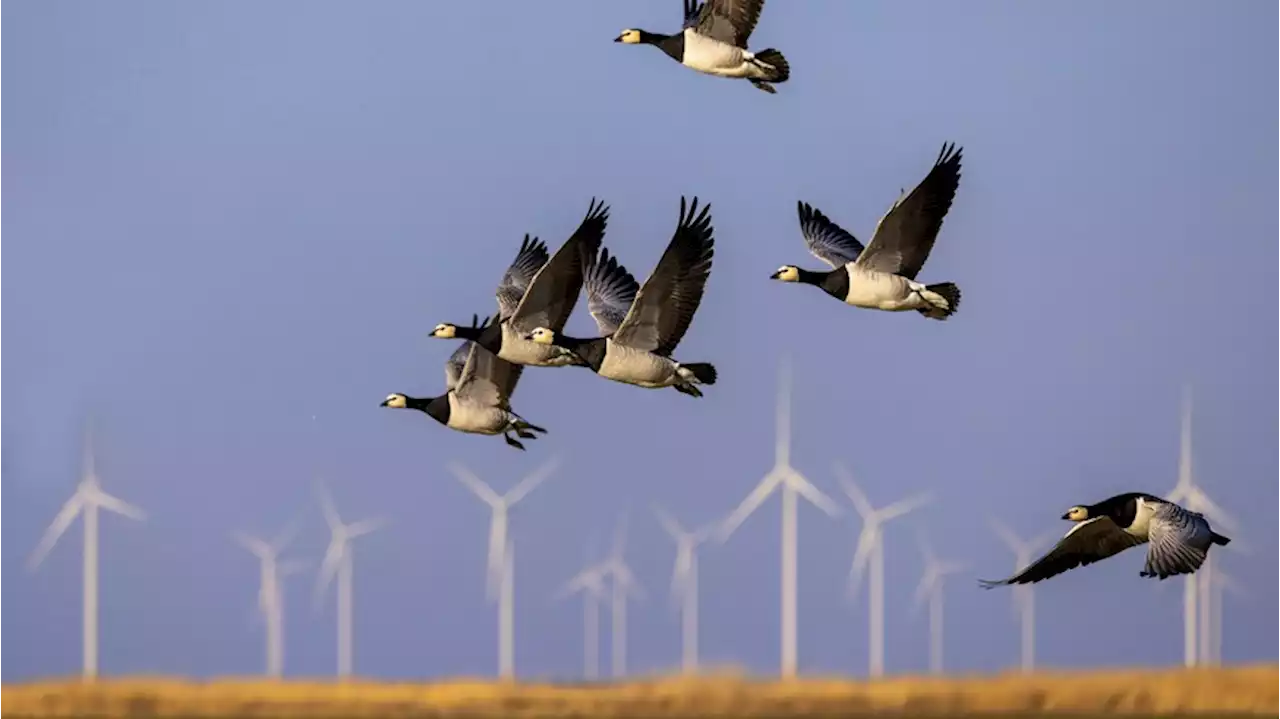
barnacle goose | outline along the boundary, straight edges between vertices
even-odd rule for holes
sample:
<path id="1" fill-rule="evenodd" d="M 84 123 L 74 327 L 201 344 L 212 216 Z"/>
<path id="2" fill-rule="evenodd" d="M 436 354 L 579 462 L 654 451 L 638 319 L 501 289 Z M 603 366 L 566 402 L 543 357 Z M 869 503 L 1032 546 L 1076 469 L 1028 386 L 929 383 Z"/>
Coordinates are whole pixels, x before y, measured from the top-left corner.
<path id="1" fill-rule="evenodd" d="M 1052 550 L 1014 576 L 998 581 L 980 580 L 980 584 L 987 588 L 1001 585 L 1035 583 L 1079 566 L 1086 566 L 1141 544 L 1149 543 L 1145 564 L 1139 576 L 1163 579 L 1171 576 L 1194 573 L 1203 564 L 1212 545 L 1228 545 L 1230 539 L 1213 531 L 1204 515 L 1150 494 L 1130 492 L 1114 496 L 1098 503 L 1071 507 L 1061 518 L 1076 523 Z"/>
<path id="2" fill-rule="evenodd" d="M 957 311 L 961 297 L 959 287 L 949 282 L 926 285 L 915 281 L 933 246 L 945 216 L 951 207 L 959 182 L 962 150 L 945 144 L 931 171 L 912 192 L 900 197 L 878 223 L 869 244 L 865 247 L 851 234 L 840 227 L 820 211 L 803 202 L 797 203 L 801 233 L 810 253 L 833 268 L 827 272 L 807 270 L 785 264 L 771 275 L 771 279 L 815 285 L 837 299 L 857 307 L 895 312 L 913 310 L 933 319 L 944 320 Z"/>
<path id="3" fill-rule="evenodd" d="M 630 284 L 624 279 L 614 279 L 609 290 L 594 290 L 595 300 L 588 300 L 602 336 L 592 339 L 567 337 L 551 327 L 537 327 L 527 335 L 528 339 L 583 362 L 601 376 L 620 382 L 647 388 L 673 387 L 683 393 L 698 397 L 703 395 L 697 384 L 713 385 L 718 377 L 714 366 L 708 363 L 680 363 L 670 357 L 685 334 L 700 303 L 711 268 L 714 251 L 713 231 L 708 204 L 699 213 L 697 197 L 687 206 L 682 196 L 679 223 L 671 241 L 651 275 L 629 301 Z M 588 277 L 596 277 L 597 268 L 603 267 L 603 276 L 614 278 L 620 273 L 630 277 L 605 251 L 588 272 Z"/>
<path id="4" fill-rule="evenodd" d="M 431 337 L 448 339 L 458 338 L 475 341 L 500 358 L 519 365 L 562 366 L 581 364 L 575 357 L 526 339 L 527 335 L 536 327 L 549 327 L 560 331 L 571 315 L 583 285 L 583 272 L 586 264 L 598 251 L 606 229 L 609 211 L 607 206 L 593 199 L 587 214 L 576 231 L 530 279 L 514 307 L 508 299 L 499 320 L 482 329 L 462 327 L 449 323 L 441 323 L 432 330 Z M 501 294 L 498 302 L 503 305 Z"/>
<path id="5" fill-rule="evenodd" d="M 781 83 L 789 78 L 789 65 L 782 53 L 772 48 L 753 53 L 747 50 L 747 42 L 757 23 L 765 0 L 708 0 L 700 4 L 695 0 L 684 0 L 683 24 L 680 33 L 668 35 L 637 29 L 625 29 L 614 41 L 629 44 L 650 44 L 658 47 L 674 60 L 694 70 L 715 76 L 746 79 L 754 86 L 773 95 L 777 92 L 770 83 Z"/>

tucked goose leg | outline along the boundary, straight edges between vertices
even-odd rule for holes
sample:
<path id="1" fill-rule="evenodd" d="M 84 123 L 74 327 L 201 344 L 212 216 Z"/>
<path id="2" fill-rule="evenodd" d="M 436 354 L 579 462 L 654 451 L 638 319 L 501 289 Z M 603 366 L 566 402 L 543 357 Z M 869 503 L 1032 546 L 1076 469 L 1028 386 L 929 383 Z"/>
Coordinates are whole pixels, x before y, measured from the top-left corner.
<path id="1" fill-rule="evenodd" d="M 703 392 L 694 385 L 692 384 L 676 384 L 671 386 L 679 392 L 695 397 L 703 397 Z"/>
<path id="2" fill-rule="evenodd" d="M 776 94 L 776 91 L 772 85 L 764 81 L 756 79 L 749 79 L 750 83 L 757 88 L 770 94 Z"/>
<path id="3" fill-rule="evenodd" d="M 513 438 L 508 434 L 504 433 L 504 439 L 508 445 L 514 447 L 523 451 L 525 448 L 523 444 L 517 440 Z"/>

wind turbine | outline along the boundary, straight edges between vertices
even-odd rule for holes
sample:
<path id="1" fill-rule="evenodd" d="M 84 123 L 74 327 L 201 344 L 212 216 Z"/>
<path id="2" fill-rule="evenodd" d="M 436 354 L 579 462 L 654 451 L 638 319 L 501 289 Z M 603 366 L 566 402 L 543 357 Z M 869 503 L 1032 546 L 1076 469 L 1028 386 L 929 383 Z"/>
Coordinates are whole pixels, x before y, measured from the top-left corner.
<path id="1" fill-rule="evenodd" d="M 840 510 L 835 503 L 815 487 L 790 465 L 790 363 L 784 359 L 780 372 L 780 382 L 776 422 L 775 465 L 761 481 L 725 521 L 720 529 L 718 539 L 722 543 L 776 490 L 781 490 L 782 517 L 781 532 L 781 647 L 780 670 L 783 678 L 793 678 L 797 673 L 797 494 L 831 516 L 837 516 Z"/>
<path id="2" fill-rule="evenodd" d="M 92 428 L 86 432 L 83 454 L 84 468 L 76 490 L 52 521 L 29 560 L 29 569 L 34 570 L 50 552 L 58 540 L 79 515 L 83 514 L 83 554 L 82 675 L 85 680 L 94 680 L 98 672 L 98 607 L 99 547 L 98 510 L 103 509 L 139 521 L 145 519 L 145 514 L 138 508 L 104 492 L 96 469 L 92 443 Z"/>
<path id="3" fill-rule="evenodd" d="M 514 550 L 508 534 L 509 509 L 526 496 L 555 470 L 558 462 L 553 458 L 532 474 L 527 476 L 505 494 L 500 496 L 474 474 L 458 463 L 451 463 L 450 468 L 460 482 L 492 508 L 487 569 L 486 596 L 489 601 L 496 601 L 498 608 L 498 673 L 500 678 L 510 681 L 514 676 L 514 634 L 513 589 L 512 585 L 513 563 L 510 556 Z"/>
<path id="4" fill-rule="evenodd" d="M 599 677 L 599 618 L 600 604 L 606 595 L 605 579 L 608 570 L 602 565 L 587 566 L 568 581 L 559 593 L 556 599 L 563 599 L 576 593 L 582 593 L 584 601 L 584 674 L 587 679 L 594 680 Z"/>
<path id="5" fill-rule="evenodd" d="M 869 675 L 875 679 L 884 675 L 884 586 L 883 525 L 890 520 L 900 517 L 922 506 L 931 500 L 930 493 L 921 493 L 878 509 L 873 507 L 866 496 L 853 480 L 847 469 L 837 463 L 834 468 L 846 493 L 863 521 L 850 572 L 849 594 L 855 597 L 860 587 L 863 572 L 870 571 L 869 592 Z"/>
<path id="6" fill-rule="evenodd" d="M 1015 610 L 1019 615 L 1021 648 L 1020 653 L 1020 668 L 1023 673 L 1028 673 L 1034 670 L 1034 654 L 1035 612 L 1033 588 L 1032 583 L 1013 586 L 1013 599 Z M 1037 550 L 1047 541 L 1051 540 L 1051 536 L 1047 534 L 1035 539 L 1024 541 L 1003 524 L 991 519 L 991 527 L 1015 555 L 1015 573 L 1030 565 Z"/>
<path id="7" fill-rule="evenodd" d="M 629 594 L 638 599 L 643 599 L 643 592 L 630 569 L 623 559 L 628 518 L 624 511 L 615 529 L 614 543 L 611 553 L 600 565 L 600 569 L 611 577 L 612 599 L 612 637 L 611 641 L 612 659 L 612 674 L 615 679 L 623 677 L 626 672 L 626 601 Z"/>
<path id="8" fill-rule="evenodd" d="M 1192 457 L 1192 404 L 1190 387 L 1183 388 L 1180 448 L 1177 483 L 1166 496 L 1168 500 L 1180 504 L 1193 511 L 1201 513 L 1228 530 L 1234 531 L 1238 528 L 1234 519 L 1220 508 L 1195 482 Z M 1207 640 L 1207 626 L 1210 620 L 1210 596 L 1212 581 L 1211 555 L 1197 572 L 1185 576 L 1184 583 L 1184 665 L 1195 666 Z M 1201 627 L 1197 634 L 1197 620 Z M 1197 604 L 1198 599 L 1201 605 L 1198 611 Z"/>
<path id="9" fill-rule="evenodd" d="M 265 669 L 267 676 L 278 679 L 283 675 L 284 647 L 283 592 L 282 577 L 302 569 L 301 563 L 295 562 L 280 563 L 278 554 L 292 539 L 296 532 L 296 524 L 290 524 L 272 543 L 239 531 L 233 533 L 233 538 L 260 559 L 260 584 L 258 596 L 258 607 L 266 626 L 266 654 Z"/>
<path id="10" fill-rule="evenodd" d="M 671 585 L 672 599 L 681 602 L 682 640 L 682 671 L 686 674 L 696 673 L 698 662 L 698 582 L 696 548 L 709 537 L 714 525 L 709 525 L 691 532 L 686 530 L 663 508 L 655 505 L 654 510 L 659 522 L 670 537 L 675 541 L 677 549 Z"/>
<path id="11" fill-rule="evenodd" d="M 315 590 L 315 603 L 317 608 L 322 605 L 324 592 L 336 575 L 337 583 L 337 676 L 344 681 L 351 675 L 353 664 L 353 556 L 350 546 L 352 540 L 370 533 L 386 525 L 386 521 L 382 519 L 368 519 L 343 525 L 331 496 L 323 484 L 317 484 L 317 492 L 323 513 L 331 533 L 331 540 L 322 563 Z"/>
<path id="12" fill-rule="evenodd" d="M 1208 648 L 1212 665 L 1220 665 L 1222 660 L 1221 652 L 1222 644 L 1222 602 L 1224 590 L 1241 599 L 1248 599 L 1248 593 L 1235 579 L 1219 568 L 1212 577 L 1213 587 L 1213 596 L 1211 620 L 1212 626 L 1212 638 Z"/>
<path id="13" fill-rule="evenodd" d="M 915 594 L 915 607 L 916 611 L 927 598 L 929 605 L 929 669 L 932 674 L 943 674 L 943 581 L 947 575 L 957 573 L 965 569 L 965 565 L 955 562 L 946 562 L 939 559 L 923 535 L 917 535 L 918 542 L 925 566 L 923 574 Z"/>

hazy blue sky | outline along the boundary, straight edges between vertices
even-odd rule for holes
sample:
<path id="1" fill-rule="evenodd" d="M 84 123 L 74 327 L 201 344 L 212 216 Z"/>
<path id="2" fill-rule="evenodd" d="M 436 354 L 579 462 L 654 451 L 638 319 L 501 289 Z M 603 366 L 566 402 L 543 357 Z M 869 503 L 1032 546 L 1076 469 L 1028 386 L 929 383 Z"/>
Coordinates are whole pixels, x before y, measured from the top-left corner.
<path id="1" fill-rule="evenodd" d="M 257 560 L 228 539 L 233 528 L 268 534 L 306 513 L 293 555 L 318 561 L 328 538 L 309 487 L 322 474 L 348 518 L 385 514 L 395 526 L 356 545 L 356 671 L 385 678 L 492 673 L 496 612 L 483 601 L 488 511 L 444 469 L 459 459 L 502 490 L 557 453 L 564 468 L 516 510 L 518 671 L 532 675 L 575 675 L 581 668 L 581 604 L 551 598 L 631 506 L 629 557 L 649 597 L 631 612 L 631 667 L 638 672 L 675 666 L 679 628 L 665 601 L 674 549 L 648 511 L 658 501 L 692 525 L 728 512 L 769 468 L 778 359 L 794 358 L 796 466 L 834 497 L 833 460 L 846 461 L 877 504 L 930 488 L 938 501 L 886 530 L 889 671 L 924 668 L 926 623 L 908 607 L 921 568 L 913 526 L 972 569 L 949 584 L 948 665 L 991 672 L 1015 661 L 1010 591 L 981 591 L 973 579 L 1008 573 L 1013 559 L 985 524 L 994 515 L 1024 534 L 1065 531 L 1064 508 L 1130 490 L 1166 493 L 1175 481 L 1180 386 L 1194 385 L 1196 471 L 1208 493 L 1243 522 L 1237 545 L 1216 554 L 1252 596 L 1227 608 L 1224 649 L 1228 661 L 1274 660 L 1277 613 L 1277 232 L 1275 4 L 1262 2 L 780 2 L 767 6 L 751 44 L 785 51 L 794 73 L 775 96 L 680 68 L 655 49 L 612 44 L 621 28 L 678 29 L 677 1 L 548 3 L 12 2 L 4 6 L 4 307 L 4 550 L 4 681 L 79 671 L 80 532 L 77 524 L 35 574 L 23 562 L 77 481 L 80 435 L 89 412 L 100 418 L 100 467 L 106 488 L 151 513 L 144 525 L 108 515 L 102 520 L 102 672 L 249 673 L 262 670 L 262 632 L 254 618 Z M 677 356 L 719 365 L 720 381 L 703 400 L 609 383 L 576 369 L 526 371 L 514 406 L 551 433 L 520 454 L 496 439 L 454 433 L 417 414 L 378 408 L 387 392 L 436 395 L 452 343 L 428 338 L 432 325 L 494 310 L 493 287 L 527 231 L 559 246 L 597 195 L 613 206 L 606 244 L 644 278 L 669 240 L 682 192 L 712 202 L 718 250 L 707 296 Z M 811 289 L 767 281 L 783 262 L 816 267 L 798 235 L 795 201 L 810 201 L 864 240 L 900 189 L 919 182 L 945 140 L 964 145 L 963 182 L 921 280 L 959 282 L 965 303 L 950 322 L 851 309 Z M 1041 664 L 1057 666 L 1179 663 L 1181 583 L 1139 579 L 1140 550 L 1038 586 Z M 778 503 L 774 498 L 727 543 L 702 552 L 703 659 L 773 673 L 778 663 Z M 800 508 L 801 671 L 864 673 L 867 605 L 845 600 L 845 580 L 859 524 Z M 334 669 L 332 605 L 313 613 L 310 574 L 287 580 L 287 673 L 324 674 Z M 582 304 L 568 331 L 594 331 Z"/>

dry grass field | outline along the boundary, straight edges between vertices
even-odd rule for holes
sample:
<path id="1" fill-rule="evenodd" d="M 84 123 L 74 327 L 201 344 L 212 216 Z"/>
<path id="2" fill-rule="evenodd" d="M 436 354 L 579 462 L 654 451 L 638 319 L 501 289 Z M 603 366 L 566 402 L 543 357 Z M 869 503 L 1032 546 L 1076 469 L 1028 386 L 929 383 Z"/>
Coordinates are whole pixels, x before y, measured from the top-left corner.
<path id="1" fill-rule="evenodd" d="M 523 683 L 508 685 L 466 680 L 421 684 L 354 681 L 344 684 L 316 681 L 269 682 L 231 679 L 197 682 L 159 678 L 130 678 L 83 684 L 78 681 L 57 681 L 5 686 L 0 693 L 0 713 L 8 717 L 510 717 L 850 717 L 892 714 L 917 717 L 986 716 L 1014 717 L 1123 715 L 1148 717 L 1193 714 L 1204 716 L 1278 715 L 1278 665 L 1268 665 L 1196 670 L 1140 670 L 1130 669 L 946 678 L 901 677 L 875 682 L 815 678 L 786 683 L 713 674 L 695 679 L 664 678 L 616 684 L 582 685 Z"/>

